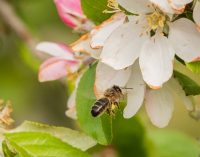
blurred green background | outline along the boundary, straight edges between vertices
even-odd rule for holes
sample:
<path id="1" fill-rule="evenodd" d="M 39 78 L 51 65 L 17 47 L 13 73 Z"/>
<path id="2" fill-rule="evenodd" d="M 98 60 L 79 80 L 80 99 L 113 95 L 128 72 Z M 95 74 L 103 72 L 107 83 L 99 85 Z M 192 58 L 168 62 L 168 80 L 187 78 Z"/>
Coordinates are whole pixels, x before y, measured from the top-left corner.
<path id="1" fill-rule="evenodd" d="M 72 125 L 70 121 L 65 115 L 67 96 L 67 90 L 64 84 L 59 81 L 40 83 L 38 81 L 37 74 L 39 65 L 41 61 L 36 59 L 30 51 L 26 47 L 22 40 L 8 27 L 4 21 L 0 19 L 0 92 L 0 98 L 3 99 L 12 101 L 14 110 L 13 115 L 17 125 L 26 119 L 36 121 L 45 122 L 50 124 L 54 124 L 67 126 Z M 33 36 L 40 41 L 52 41 L 69 43 L 78 38 L 77 34 L 73 34 L 70 28 L 66 27 L 59 18 L 55 7 L 53 1 L 45 0 L 40 1 L 38 0 L 12 0 L 14 1 L 9 1 L 16 11 L 18 16 L 22 19 Z"/>
<path id="2" fill-rule="evenodd" d="M 3 99 L 12 101 L 14 110 L 13 115 L 16 122 L 15 125 L 19 124 L 25 120 L 29 120 L 43 122 L 50 124 L 66 126 L 72 126 L 73 124 L 71 120 L 65 116 L 66 104 L 68 96 L 68 91 L 64 83 L 57 81 L 42 83 L 38 83 L 37 74 L 38 66 L 41 61 L 37 60 L 28 50 L 23 42 L 0 18 L 0 98 Z M 64 25 L 59 18 L 55 7 L 53 1 L 49 0 L 10 0 L 10 2 L 19 16 L 25 23 L 29 30 L 38 41 L 53 41 L 58 42 L 71 43 L 79 37 L 77 34 L 73 33 L 71 29 Z M 195 119 L 190 118 L 184 106 L 181 102 L 176 102 L 175 111 L 172 119 L 168 127 L 171 129 L 175 129 L 188 134 L 196 138 L 200 136 L 200 122 L 193 120 Z M 176 69 L 182 69 L 185 73 L 189 73 L 193 79 L 200 83 L 199 75 L 193 74 L 180 65 L 177 65 Z M 143 107 L 140 112 L 141 119 L 150 128 L 154 127 L 150 124 Z"/>

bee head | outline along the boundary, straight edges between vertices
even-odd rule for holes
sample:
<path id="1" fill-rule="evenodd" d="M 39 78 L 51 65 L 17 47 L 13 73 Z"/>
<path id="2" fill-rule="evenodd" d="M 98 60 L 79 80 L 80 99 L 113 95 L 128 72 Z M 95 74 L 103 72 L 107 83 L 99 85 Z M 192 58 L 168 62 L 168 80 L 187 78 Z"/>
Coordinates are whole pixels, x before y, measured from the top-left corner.
<path id="1" fill-rule="evenodd" d="M 122 93 L 122 91 L 119 86 L 114 85 L 113 88 L 113 89 L 119 93 Z"/>

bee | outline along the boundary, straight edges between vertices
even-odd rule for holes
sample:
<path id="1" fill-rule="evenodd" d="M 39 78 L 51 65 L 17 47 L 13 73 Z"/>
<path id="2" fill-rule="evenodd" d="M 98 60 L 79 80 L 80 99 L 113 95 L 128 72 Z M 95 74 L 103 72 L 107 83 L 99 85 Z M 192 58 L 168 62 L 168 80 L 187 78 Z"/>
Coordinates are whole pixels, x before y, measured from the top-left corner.
<path id="1" fill-rule="evenodd" d="M 124 96 L 122 92 L 121 88 L 115 85 L 105 91 L 104 93 L 104 97 L 97 100 L 92 107 L 91 112 L 92 116 L 95 117 L 100 116 L 105 112 L 106 112 L 110 115 L 113 115 L 114 113 L 115 108 L 118 107 L 119 109 L 119 105 L 120 99 Z"/>

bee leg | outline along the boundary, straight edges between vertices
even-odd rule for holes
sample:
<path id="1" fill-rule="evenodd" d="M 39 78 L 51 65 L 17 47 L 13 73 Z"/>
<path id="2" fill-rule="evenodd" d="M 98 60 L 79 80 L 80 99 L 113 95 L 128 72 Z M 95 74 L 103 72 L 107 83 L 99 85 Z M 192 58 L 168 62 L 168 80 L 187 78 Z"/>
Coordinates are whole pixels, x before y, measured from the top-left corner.
<path id="1" fill-rule="evenodd" d="M 112 110 L 108 109 L 106 111 L 108 115 L 111 115 L 111 111 Z"/>
<path id="2" fill-rule="evenodd" d="M 118 102 L 114 102 L 114 106 L 115 104 L 119 110 L 120 109 L 119 104 Z"/>
<path id="3" fill-rule="evenodd" d="M 115 116 L 115 111 L 114 110 L 111 111 L 113 116 L 114 114 Z"/>

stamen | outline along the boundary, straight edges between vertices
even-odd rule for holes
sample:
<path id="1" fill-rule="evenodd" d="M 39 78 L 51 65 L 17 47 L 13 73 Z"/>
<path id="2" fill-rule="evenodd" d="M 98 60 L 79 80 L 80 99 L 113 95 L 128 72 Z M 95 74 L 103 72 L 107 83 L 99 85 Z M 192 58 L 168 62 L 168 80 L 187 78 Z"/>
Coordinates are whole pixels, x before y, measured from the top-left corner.
<path id="1" fill-rule="evenodd" d="M 157 11 L 153 12 L 153 13 L 146 16 L 148 24 L 152 31 L 153 29 L 154 31 L 159 28 L 163 29 L 164 26 L 166 21 L 166 17 L 161 13 Z"/>
<path id="2" fill-rule="evenodd" d="M 111 9 L 111 10 L 106 9 L 106 10 L 103 11 L 103 13 L 114 13 L 119 12 L 122 10 L 119 8 L 119 4 L 115 1 L 117 0 L 108 0 L 107 7 Z"/>

